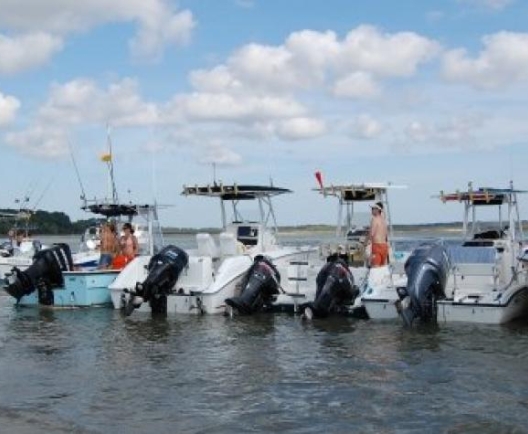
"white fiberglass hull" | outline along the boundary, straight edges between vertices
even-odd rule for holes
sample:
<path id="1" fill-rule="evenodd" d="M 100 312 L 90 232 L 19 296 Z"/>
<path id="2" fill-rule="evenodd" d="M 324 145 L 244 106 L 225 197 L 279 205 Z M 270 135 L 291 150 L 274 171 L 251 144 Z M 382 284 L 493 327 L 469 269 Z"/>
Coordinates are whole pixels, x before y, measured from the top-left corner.
<path id="1" fill-rule="evenodd" d="M 11 273 L 13 268 L 15 267 L 23 271 L 31 265 L 33 261 L 32 257 L 27 257 L 22 255 L 18 256 L 4 257 L 0 258 L 0 279 L 4 279 L 7 275 Z"/>
<path id="2" fill-rule="evenodd" d="M 370 300 L 362 299 L 362 304 L 365 309 L 367 315 L 369 319 L 374 320 L 393 320 L 399 318 L 399 314 L 396 305 L 396 300 Z"/>
<path id="3" fill-rule="evenodd" d="M 483 303 L 476 300 L 468 301 L 441 300 L 437 302 L 438 307 L 437 314 L 437 319 L 439 323 L 461 322 L 488 324 L 503 324 L 521 317 L 528 317 L 528 287 L 522 286 L 508 291 L 510 296 L 505 293 L 504 302 Z"/>
<path id="4" fill-rule="evenodd" d="M 396 287 L 406 285 L 406 277 L 403 270 L 397 272 L 390 266 L 370 268 L 361 296 L 361 304 L 364 308 L 369 319 L 374 320 L 390 320 L 400 318 L 396 304 L 399 300 Z"/>
<path id="5" fill-rule="evenodd" d="M 175 286 L 167 297 L 167 314 L 216 314 L 225 312 L 225 299 L 236 295 L 237 286 L 252 263 L 252 259 L 247 255 L 225 258 L 218 270 L 214 270 L 211 257 L 190 257 L 188 267 L 183 270 Z M 127 291 L 133 291 L 137 283 L 145 280 L 148 274 L 147 266 L 150 260 L 149 255 L 137 258 L 127 266 L 110 286 L 112 302 L 115 309 L 123 309 Z M 143 303 L 139 311 L 150 311 L 149 303 Z"/>
<path id="6" fill-rule="evenodd" d="M 240 255 L 224 258 L 220 266 L 216 269 L 210 256 L 189 256 L 189 264 L 182 272 L 175 286 L 167 297 L 167 314 L 223 314 L 227 313 L 226 299 L 239 294 L 241 281 L 253 262 L 253 255 Z M 143 256 L 137 258 L 127 266 L 110 286 L 112 302 L 115 309 L 123 309 L 127 296 L 127 291 L 133 290 L 138 282 L 143 282 L 149 273 L 147 267 L 150 260 L 150 256 Z M 284 248 L 262 253 L 270 257 L 282 273 L 288 273 L 292 267 L 306 267 L 318 253 L 317 249 Z M 285 282 L 285 286 L 293 292 L 299 292 L 298 282 Z M 298 298 L 285 295 L 284 302 L 294 305 Z M 138 311 L 150 311 L 149 303 L 143 303 Z"/>

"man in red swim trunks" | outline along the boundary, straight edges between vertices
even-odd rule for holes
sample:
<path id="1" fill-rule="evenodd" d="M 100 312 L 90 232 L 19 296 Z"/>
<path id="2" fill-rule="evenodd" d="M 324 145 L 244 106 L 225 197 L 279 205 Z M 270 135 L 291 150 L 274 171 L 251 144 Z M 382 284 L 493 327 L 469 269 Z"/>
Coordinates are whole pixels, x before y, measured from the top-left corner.
<path id="1" fill-rule="evenodd" d="M 388 229 L 387 224 L 383 215 L 383 205 L 381 202 L 377 202 L 371 206 L 372 214 L 370 229 L 369 240 L 371 244 L 371 267 L 378 267 L 388 264 L 389 249 L 388 240 Z"/>

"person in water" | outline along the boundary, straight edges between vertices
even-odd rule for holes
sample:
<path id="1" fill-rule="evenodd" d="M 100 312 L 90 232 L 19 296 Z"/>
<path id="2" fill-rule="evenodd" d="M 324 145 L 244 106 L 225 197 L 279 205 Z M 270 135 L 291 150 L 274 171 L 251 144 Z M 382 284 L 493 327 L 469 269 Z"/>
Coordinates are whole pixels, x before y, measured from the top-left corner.
<path id="1" fill-rule="evenodd" d="M 130 223 L 125 223 L 122 228 L 124 233 L 121 237 L 119 242 L 121 251 L 121 255 L 125 257 L 127 262 L 131 261 L 138 253 L 138 241 L 134 233 L 134 229 Z"/>
<path id="2" fill-rule="evenodd" d="M 369 239 L 371 246 L 371 258 L 370 263 L 372 267 L 377 267 L 385 265 L 388 263 L 389 252 L 388 237 L 388 229 L 383 212 L 383 205 L 381 202 L 377 202 L 371 206 L 372 217 L 370 226 Z"/>
<path id="3" fill-rule="evenodd" d="M 100 246 L 100 255 L 99 268 L 104 269 L 109 268 L 112 264 L 115 254 L 117 253 L 118 247 L 115 224 L 111 222 L 107 223 L 103 223 L 101 227 Z"/>

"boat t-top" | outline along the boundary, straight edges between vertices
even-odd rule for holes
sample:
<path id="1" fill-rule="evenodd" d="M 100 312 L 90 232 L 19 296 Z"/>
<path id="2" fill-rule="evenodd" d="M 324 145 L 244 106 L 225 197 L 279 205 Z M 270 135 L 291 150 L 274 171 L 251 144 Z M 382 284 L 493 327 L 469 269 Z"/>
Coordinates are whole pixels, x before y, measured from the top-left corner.
<path id="1" fill-rule="evenodd" d="M 103 216 L 106 221 L 113 221 L 116 225 L 118 234 L 124 223 L 130 223 L 134 229 L 134 234 L 138 241 L 138 249 L 140 254 L 153 254 L 157 253 L 163 244 L 163 238 L 161 228 L 158 217 L 158 206 L 153 204 L 115 203 L 111 202 L 94 200 L 93 202 L 88 201 L 80 208 L 93 214 Z M 100 241 L 99 226 L 93 226 L 86 229 L 83 239 L 87 249 L 80 249 L 79 253 L 86 251 L 98 251 L 99 241 Z"/>
<path id="2" fill-rule="evenodd" d="M 220 200 L 223 235 L 219 239 L 220 247 L 225 249 L 230 243 L 231 252 L 233 248 L 232 237 L 236 240 L 237 249 L 248 254 L 252 252 L 271 252 L 277 248 L 276 236 L 278 229 L 272 201 L 273 197 L 291 192 L 291 190 L 272 186 L 244 185 L 232 185 L 214 184 L 205 186 L 184 186 L 182 194 L 186 196 L 208 197 Z M 239 205 L 248 201 L 257 201 L 258 220 L 251 221 L 244 217 Z M 227 219 L 229 205 L 231 206 L 232 218 L 229 223 Z"/>
<path id="3" fill-rule="evenodd" d="M 365 248 L 368 244 L 369 224 L 359 218 L 362 212 L 364 216 L 367 210 L 370 217 L 370 208 L 360 208 L 362 204 L 370 205 L 376 202 L 383 204 L 383 209 L 389 232 L 388 239 L 391 255 L 395 253 L 392 221 L 388 195 L 388 190 L 404 187 L 386 183 L 357 183 L 323 186 L 313 190 L 318 192 L 325 197 L 334 197 L 338 199 L 338 212 L 335 243 L 327 245 L 327 252 L 322 252 L 330 254 L 338 250 L 348 256 L 349 262 L 354 266 L 361 266 L 366 265 L 367 258 L 365 254 Z"/>

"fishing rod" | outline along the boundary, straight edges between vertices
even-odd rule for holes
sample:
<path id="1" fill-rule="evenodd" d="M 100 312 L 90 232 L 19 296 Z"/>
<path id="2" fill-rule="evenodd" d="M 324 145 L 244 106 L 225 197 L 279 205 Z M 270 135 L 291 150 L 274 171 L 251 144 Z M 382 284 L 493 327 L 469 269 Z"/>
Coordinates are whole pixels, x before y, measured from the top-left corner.
<path id="1" fill-rule="evenodd" d="M 83 184 L 80 175 L 76 161 L 74 157 L 71 141 L 68 140 L 68 143 L 70 152 L 70 156 L 76 173 L 77 179 L 79 183 L 81 191 L 81 198 L 86 204 L 86 196 Z"/>
<path id="2" fill-rule="evenodd" d="M 33 207 L 32 212 L 34 212 L 39 204 L 42 200 L 45 194 L 46 194 L 50 187 L 53 181 L 53 178 L 51 178 L 36 202 L 35 202 Z"/>

